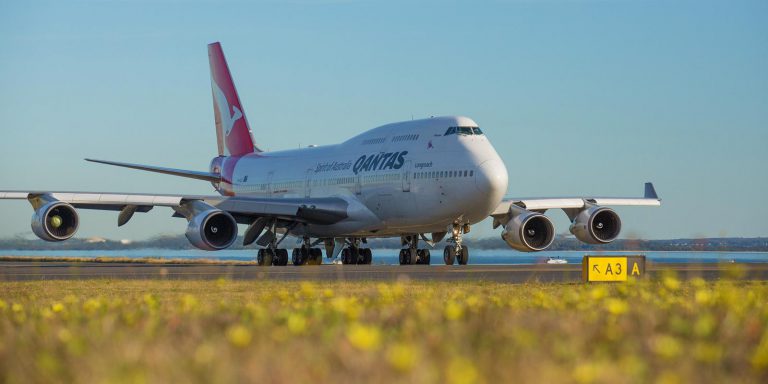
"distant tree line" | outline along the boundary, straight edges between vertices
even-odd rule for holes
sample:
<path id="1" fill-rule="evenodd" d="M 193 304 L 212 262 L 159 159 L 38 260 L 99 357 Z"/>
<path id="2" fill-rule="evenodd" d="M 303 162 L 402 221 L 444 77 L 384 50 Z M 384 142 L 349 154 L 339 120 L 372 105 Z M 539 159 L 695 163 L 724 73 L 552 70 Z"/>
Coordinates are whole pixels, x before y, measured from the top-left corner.
<path id="1" fill-rule="evenodd" d="M 558 251 L 574 250 L 581 251 L 727 251 L 768 252 L 768 237 L 748 238 L 710 238 L 659 240 L 619 239 L 609 244 L 601 245 L 584 244 L 573 238 L 567 237 L 557 237 L 549 250 Z M 74 238 L 67 241 L 53 243 L 35 239 L 13 238 L 0 239 L 0 249 L 11 250 L 112 250 L 145 249 L 194 249 L 183 235 L 177 236 L 162 236 L 139 241 L 123 242 L 114 240 Z M 508 245 L 499 238 L 482 238 L 480 239 L 466 239 L 464 243 L 473 249 L 509 249 Z M 396 249 L 401 247 L 399 238 L 370 239 L 366 246 L 374 248 L 383 248 Z M 297 247 L 296 238 L 289 237 L 280 246 L 284 248 Z M 230 249 L 251 249 L 255 246 L 243 247 L 241 237 Z M 443 242 L 436 247 L 443 247 Z"/>

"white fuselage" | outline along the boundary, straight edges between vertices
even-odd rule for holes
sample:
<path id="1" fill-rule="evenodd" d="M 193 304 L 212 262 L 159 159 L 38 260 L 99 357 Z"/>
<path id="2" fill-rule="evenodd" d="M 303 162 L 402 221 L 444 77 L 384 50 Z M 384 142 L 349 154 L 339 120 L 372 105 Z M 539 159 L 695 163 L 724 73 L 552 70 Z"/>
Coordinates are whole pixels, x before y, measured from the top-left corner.
<path id="1" fill-rule="evenodd" d="M 507 169 L 486 136 L 478 130 L 446 134 L 451 127 L 478 127 L 473 120 L 462 117 L 440 117 L 390 124 L 367 131 L 340 144 L 255 154 L 237 158 L 227 158 L 225 162 L 236 161 L 235 165 L 223 166 L 232 170 L 220 187 L 221 192 L 229 195 L 263 197 L 341 197 L 349 203 L 347 219 L 332 225 L 313 225 L 302 229 L 302 234 L 317 237 L 363 236 L 368 237 L 391 236 L 412 233 L 445 232 L 452 223 L 476 223 L 488 217 L 506 193 L 508 181 Z"/>

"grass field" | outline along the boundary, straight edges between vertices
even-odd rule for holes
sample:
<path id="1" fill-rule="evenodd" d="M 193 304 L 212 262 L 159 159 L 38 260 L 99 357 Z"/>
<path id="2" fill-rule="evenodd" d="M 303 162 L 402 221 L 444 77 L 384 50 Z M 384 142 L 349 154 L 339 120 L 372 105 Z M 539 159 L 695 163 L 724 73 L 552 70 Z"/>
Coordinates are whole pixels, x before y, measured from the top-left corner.
<path id="1" fill-rule="evenodd" d="M 681 281 L 669 276 L 661 280 L 617 285 L 547 284 L 508 285 L 495 283 L 309 283 L 206 281 L 70 281 L 0 282 L 0 383 L 57 382 L 446 382 L 450 383 L 551 382 L 665 382 L 768 382 L 768 283 Z"/>

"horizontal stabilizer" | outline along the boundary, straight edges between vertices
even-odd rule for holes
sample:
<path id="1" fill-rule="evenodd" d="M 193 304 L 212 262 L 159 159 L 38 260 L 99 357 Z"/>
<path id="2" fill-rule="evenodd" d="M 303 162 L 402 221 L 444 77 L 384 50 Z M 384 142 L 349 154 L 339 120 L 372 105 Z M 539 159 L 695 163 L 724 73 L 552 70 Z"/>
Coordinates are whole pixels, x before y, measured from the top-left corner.
<path id="1" fill-rule="evenodd" d="M 110 165 L 135 169 L 152 172 L 160 173 L 177 176 L 202 180 L 213 182 L 220 182 L 222 177 L 218 174 L 206 172 L 194 171 L 169 168 L 145 165 L 109 161 L 92 159 L 86 159 L 86 161 Z"/>

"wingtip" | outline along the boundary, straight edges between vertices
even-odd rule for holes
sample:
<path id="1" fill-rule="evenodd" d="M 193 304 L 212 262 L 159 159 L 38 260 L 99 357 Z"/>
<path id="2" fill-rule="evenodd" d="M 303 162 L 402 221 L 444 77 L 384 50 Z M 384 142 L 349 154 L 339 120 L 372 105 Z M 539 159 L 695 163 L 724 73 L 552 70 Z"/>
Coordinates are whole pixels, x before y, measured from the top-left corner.
<path id="1" fill-rule="evenodd" d="M 660 200 L 654 186 L 652 182 L 646 182 L 645 185 L 645 189 L 644 196 L 645 198 L 654 199 Z"/>

